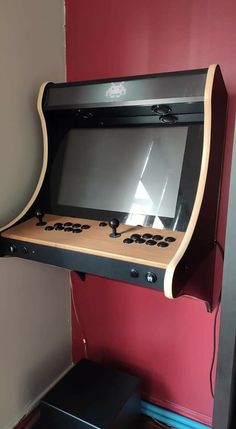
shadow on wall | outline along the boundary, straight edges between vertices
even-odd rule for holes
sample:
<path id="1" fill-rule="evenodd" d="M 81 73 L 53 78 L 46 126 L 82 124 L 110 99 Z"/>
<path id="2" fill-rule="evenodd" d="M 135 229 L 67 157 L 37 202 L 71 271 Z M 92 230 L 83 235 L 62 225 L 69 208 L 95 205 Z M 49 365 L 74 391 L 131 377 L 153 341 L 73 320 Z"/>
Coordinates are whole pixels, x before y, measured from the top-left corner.
<path id="1" fill-rule="evenodd" d="M 162 378 L 159 373 L 155 377 L 153 374 L 153 370 L 148 370 L 145 368 L 136 366 L 134 363 L 130 364 L 120 360 L 116 360 L 116 356 L 111 357 L 111 351 L 105 347 L 99 347 L 91 353 L 92 354 L 88 357 L 93 360 L 93 352 L 95 353 L 94 359 L 98 362 L 119 370 L 125 373 L 133 375 L 137 377 L 141 380 L 141 391 L 143 400 L 150 400 L 150 396 L 154 386 L 160 392 L 166 396 L 163 397 L 169 397 L 169 392 Z"/>

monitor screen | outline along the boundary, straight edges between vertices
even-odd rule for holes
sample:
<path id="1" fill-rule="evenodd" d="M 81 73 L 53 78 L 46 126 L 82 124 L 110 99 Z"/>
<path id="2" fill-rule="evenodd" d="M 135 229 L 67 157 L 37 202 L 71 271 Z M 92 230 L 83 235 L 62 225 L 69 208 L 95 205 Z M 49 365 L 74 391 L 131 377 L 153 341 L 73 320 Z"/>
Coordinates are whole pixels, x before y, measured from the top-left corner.
<path id="1" fill-rule="evenodd" d="M 118 212 L 127 213 L 126 223 L 133 224 L 142 224 L 147 216 L 158 218 L 174 218 L 175 216 L 182 169 L 188 131 L 188 126 L 170 127 L 145 126 L 141 127 L 84 128 L 70 129 L 59 146 L 53 165 L 53 185 L 56 204 L 63 207 L 77 207 L 99 211 Z"/>

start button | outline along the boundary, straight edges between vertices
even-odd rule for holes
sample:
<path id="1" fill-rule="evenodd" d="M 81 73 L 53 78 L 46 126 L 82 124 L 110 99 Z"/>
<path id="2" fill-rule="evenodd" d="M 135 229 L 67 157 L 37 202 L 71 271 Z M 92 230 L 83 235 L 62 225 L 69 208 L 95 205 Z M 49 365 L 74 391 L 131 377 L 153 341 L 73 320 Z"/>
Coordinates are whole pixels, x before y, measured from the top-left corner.
<path id="1" fill-rule="evenodd" d="M 155 283 L 157 281 L 157 277 L 155 273 L 151 272 L 147 272 L 146 276 L 145 276 L 148 283 Z"/>

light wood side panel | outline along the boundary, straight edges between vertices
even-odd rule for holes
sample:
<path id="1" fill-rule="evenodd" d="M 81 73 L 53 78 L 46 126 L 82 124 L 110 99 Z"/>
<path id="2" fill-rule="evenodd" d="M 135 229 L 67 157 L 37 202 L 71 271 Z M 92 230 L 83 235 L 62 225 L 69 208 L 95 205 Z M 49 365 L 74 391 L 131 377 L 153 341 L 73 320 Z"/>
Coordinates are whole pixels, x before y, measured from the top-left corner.
<path id="1" fill-rule="evenodd" d="M 172 259 L 181 244 L 184 234 L 183 232 L 161 230 L 145 227 L 124 225 L 120 225 L 118 231 L 122 235 L 117 238 L 113 238 L 109 237 L 111 230 L 109 226 L 103 227 L 99 227 L 99 221 L 73 218 L 51 215 L 45 215 L 44 219 L 47 223 L 47 226 L 58 222 L 63 223 L 68 222 L 84 224 L 90 225 L 90 229 L 83 230 L 83 233 L 75 234 L 71 232 L 57 231 L 46 231 L 44 226 L 40 227 L 36 226 L 37 220 L 33 218 L 2 233 L 2 237 L 14 240 L 26 241 L 32 243 L 75 251 L 115 259 L 161 268 L 166 268 Z M 164 237 L 173 237 L 177 240 L 169 244 L 168 247 L 162 248 L 156 246 L 149 246 L 145 244 L 131 243 L 133 244 L 124 244 L 123 240 L 134 233 L 143 234 L 148 233 L 161 235 Z"/>
<path id="2" fill-rule="evenodd" d="M 182 241 L 168 267 L 165 274 L 164 283 L 164 293 L 166 297 L 173 298 L 173 289 L 172 287 L 174 272 L 179 262 L 183 256 L 191 240 L 197 221 L 201 207 L 204 193 L 208 169 L 211 143 L 211 134 L 212 114 L 211 110 L 212 102 L 212 91 L 214 79 L 218 65 L 211 65 L 208 70 L 205 87 L 204 96 L 204 124 L 203 145 L 203 149 L 200 173 L 196 196 L 192 212 L 187 229 Z"/>
<path id="3" fill-rule="evenodd" d="M 43 155 L 42 166 L 38 181 L 35 189 L 30 199 L 22 211 L 12 220 L 6 225 L 0 228 L 0 232 L 10 227 L 16 223 L 25 215 L 32 205 L 36 199 L 42 186 L 46 171 L 47 167 L 48 157 L 48 140 L 46 124 L 42 109 L 42 100 L 44 92 L 45 87 L 48 83 L 47 81 L 41 85 L 37 101 L 37 108 L 40 119 L 41 124 L 43 141 L 42 140 L 43 148 Z"/>

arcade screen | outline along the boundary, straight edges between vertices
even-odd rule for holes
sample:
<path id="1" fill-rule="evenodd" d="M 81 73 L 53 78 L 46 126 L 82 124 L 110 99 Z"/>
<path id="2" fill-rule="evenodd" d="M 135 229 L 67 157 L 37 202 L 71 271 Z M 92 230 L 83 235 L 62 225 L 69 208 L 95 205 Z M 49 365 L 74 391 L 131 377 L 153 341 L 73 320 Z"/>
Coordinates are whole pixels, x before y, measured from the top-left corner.
<path id="1" fill-rule="evenodd" d="M 56 191 L 56 205 L 63 207 L 76 207 L 98 211 L 119 212 L 126 213 L 126 224 L 145 224 L 145 219 L 152 219 L 152 226 L 163 227 L 161 219 L 174 219 L 176 215 L 178 197 L 189 126 L 167 127 L 144 126 L 146 127 L 79 128 L 72 129 L 68 132 L 59 146 L 53 167 L 53 186 Z"/>

